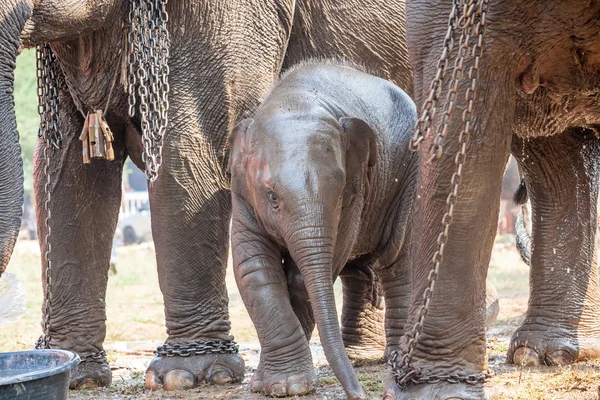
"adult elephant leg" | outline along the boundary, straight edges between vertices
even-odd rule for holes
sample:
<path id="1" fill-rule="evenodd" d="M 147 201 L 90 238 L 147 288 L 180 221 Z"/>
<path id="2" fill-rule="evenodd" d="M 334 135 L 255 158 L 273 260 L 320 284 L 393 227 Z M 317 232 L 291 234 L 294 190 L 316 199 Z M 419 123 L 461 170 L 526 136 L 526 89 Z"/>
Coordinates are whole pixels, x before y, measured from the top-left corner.
<path id="1" fill-rule="evenodd" d="M 50 347 L 75 351 L 83 358 L 101 353 L 106 333 L 106 307 L 105 300 L 112 241 L 116 226 L 121 202 L 121 181 L 125 155 L 124 144 L 124 128 L 118 120 L 108 119 L 115 136 L 114 148 L 115 161 L 95 160 L 89 165 L 83 165 L 79 137 L 83 124 L 83 119 L 72 103 L 70 96 L 63 92 L 60 97 L 59 128 L 63 137 L 63 146 L 50 156 L 51 230 L 50 242 L 51 278 L 50 327 Z M 43 151 L 45 144 L 40 141 L 36 150 L 34 170 L 34 183 L 39 237 L 42 256 L 49 248 L 45 240 L 47 232 L 45 224 L 46 214 L 45 202 L 47 198 Z M 86 388 L 92 386 L 108 386 L 111 381 L 111 372 L 105 356 L 79 364 L 71 374 L 70 388 Z M 43 259 L 43 282 L 45 282 L 46 263 Z"/>
<path id="2" fill-rule="evenodd" d="M 280 68 L 292 23 L 292 0 L 242 2 L 228 1 L 196 2 L 194 7 L 186 2 L 169 2 L 169 20 L 187 28 L 171 30 L 169 126 L 163 150 L 163 163 L 157 179 L 150 187 L 153 238 L 155 242 L 160 286 L 164 297 L 167 332 L 167 345 L 193 346 L 197 344 L 207 348 L 207 342 L 231 342 L 225 272 L 227 263 L 228 231 L 231 209 L 228 177 L 225 170 L 227 136 L 243 114 L 255 107 L 274 81 Z M 158 355 L 150 364 L 146 376 L 146 387 L 171 389 L 188 388 L 203 382 L 222 384 L 241 381 L 244 376 L 243 359 L 236 353 L 215 349 L 216 354 L 194 353 L 187 357 Z"/>
<path id="3" fill-rule="evenodd" d="M 531 290 L 526 318 L 512 337 L 508 353 L 508 361 L 521 365 L 565 365 L 581 360 L 600 358 L 600 298 L 596 247 L 598 182 L 597 161 L 600 157 L 600 142 L 591 130 L 581 129 L 572 129 L 558 136 L 515 141 L 513 149 L 525 178 L 532 206 L 533 226 L 530 281 Z"/>
<path id="4" fill-rule="evenodd" d="M 503 59 L 503 45 L 490 24 L 483 40 L 484 49 L 476 77 L 477 99 L 472 107 L 475 123 L 470 126 L 471 136 L 465 148 L 466 155 L 460 171 L 461 177 L 452 209 L 452 219 L 443 248 L 443 256 L 423 327 L 410 361 L 408 370 L 425 379 L 456 374 L 479 376 L 486 368 L 485 326 L 486 316 L 486 278 L 497 226 L 502 177 L 509 156 L 512 124 L 514 119 L 515 97 L 508 94 L 516 92 L 515 81 L 509 72 L 518 67 Z M 448 121 L 448 131 L 440 159 L 430 161 L 431 136 L 423 141 L 420 148 L 419 171 L 415 205 L 413 213 L 410 256 L 412 272 L 412 298 L 405 336 L 401 344 L 402 351 L 395 359 L 395 368 L 398 373 L 402 357 L 408 350 L 408 344 L 420 315 L 425 291 L 430 285 L 430 275 L 434 265 L 434 255 L 440 247 L 438 239 L 444 230 L 443 219 L 449 208 L 447 201 L 454 188 L 455 161 L 460 147 L 458 137 L 463 128 L 462 114 L 465 109 L 465 94 L 472 81 L 465 76 L 459 83 L 454 111 Z M 422 106 L 429 94 L 430 83 L 436 74 L 448 20 L 452 6 L 449 2 L 407 1 L 407 25 L 409 50 L 415 75 L 415 97 L 418 108 Z M 438 383 L 424 384 L 411 383 L 402 389 L 393 378 L 387 385 L 385 399 L 480 399 L 484 397 L 483 384 L 479 381 L 473 385 L 465 382 L 451 383 L 442 379 Z M 463 71 L 469 71 L 474 61 L 468 57 L 463 66 Z M 438 107 L 443 107 L 446 92 L 445 86 Z M 431 130 L 436 133 L 438 122 L 436 118 Z M 494 10 L 491 2 L 489 10 L 490 20 Z M 438 109 L 437 116 L 444 112 Z"/>
<path id="5" fill-rule="evenodd" d="M 153 236 L 156 247 L 160 287 L 164 297 L 166 322 L 168 337 L 166 345 L 206 346 L 207 342 L 231 343 L 227 290 L 225 284 L 225 269 L 227 264 L 229 217 L 231 209 L 231 200 L 224 174 L 218 173 L 220 160 L 210 146 L 199 137 L 187 138 L 169 136 L 163 151 L 166 161 L 160 170 L 159 177 L 150 187 Z M 167 390 L 191 388 L 202 382 L 223 384 L 242 381 L 244 374 L 244 364 L 240 355 L 235 352 L 209 348 L 209 354 L 185 356 L 168 356 L 159 354 L 150 364 L 146 376 L 146 386 L 152 390 L 162 385 Z M 207 176 L 207 171 L 213 172 L 214 176 Z"/>
<path id="6" fill-rule="evenodd" d="M 343 288 L 343 301 L 341 323 L 342 336 L 347 353 L 351 360 L 370 359 L 382 358 L 385 347 L 385 334 L 383 324 L 384 317 L 383 306 L 383 289 L 376 273 L 372 262 L 363 262 L 359 259 L 348 263 L 344 268 L 340 276 Z"/>
<path id="7" fill-rule="evenodd" d="M 481 112 L 483 120 L 478 131 L 482 134 L 475 140 L 471 140 L 467 149 L 467 160 L 462 169 L 462 179 L 453 213 L 453 221 L 449 230 L 433 298 L 431 299 L 421 335 L 412 357 L 411 366 L 418 369 L 424 378 L 455 374 L 477 375 L 486 369 L 485 327 L 486 319 L 486 279 L 497 223 L 501 182 L 504 167 L 508 159 L 510 135 L 490 129 L 503 125 L 487 112 Z M 455 169 L 453 162 L 457 149 L 455 142 L 449 142 L 441 159 L 432 163 L 427 163 L 429 143 L 425 142 L 423 146 L 413 225 L 412 248 L 413 282 L 412 300 L 407 328 L 407 334 L 401 344 L 402 351 L 396 361 L 407 351 L 407 340 L 412 337 L 412 330 L 419 317 L 425 290 L 429 285 L 429 276 L 434 265 L 432 258 L 438 247 L 438 237 L 443 230 L 442 219 L 447 209 L 446 200 L 451 190 L 451 178 Z M 483 399 L 483 384 L 451 383 L 443 381 L 435 384 L 413 384 L 402 391 L 394 381 L 387 386 L 387 399 Z M 460 131 L 456 127 L 449 132 Z"/>

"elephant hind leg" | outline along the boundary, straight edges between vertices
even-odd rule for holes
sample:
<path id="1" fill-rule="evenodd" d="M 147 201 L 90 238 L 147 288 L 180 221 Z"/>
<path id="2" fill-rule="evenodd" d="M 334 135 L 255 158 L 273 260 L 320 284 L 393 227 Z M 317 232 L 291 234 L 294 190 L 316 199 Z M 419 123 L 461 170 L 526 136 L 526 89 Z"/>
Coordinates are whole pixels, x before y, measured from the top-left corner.
<path id="1" fill-rule="evenodd" d="M 384 328 L 384 302 L 382 285 L 374 269 L 373 261 L 365 262 L 359 258 L 350 262 L 345 266 L 340 275 L 343 289 L 343 302 L 341 324 L 342 337 L 348 356 L 353 360 L 382 359 L 386 344 Z"/>
<path id="2" fill-rule="evenodd" d="M 315 321 L 307 290 L 306 289 L 303 279 L 297 266 L 291 256 L 288 253 L 284 258 L 284 264 L 290 300 L 290 302 L 296 316 L 300 322 L 307 339 L 309 342 L 315 327 Z"/>
<path id="3" fill-rule="evenodd" d="M 563 365 L 586 359 L 600 358 L 600 292 L 598 284 L 596 245 L 598 180 L 597 161 L 600 156 L 600 143 L 591 131 L 583 129 L 572 129 L 560 135 L 523 141 L 517 138 L 513 144 L 513 150 L 523 172 L 531 199 L 532 215 L 532 233 L 530 285 L 530 297 L 525 320 L 512 337 L 508 353 L 508 360 L 516 364 L 531 365 Z"/>

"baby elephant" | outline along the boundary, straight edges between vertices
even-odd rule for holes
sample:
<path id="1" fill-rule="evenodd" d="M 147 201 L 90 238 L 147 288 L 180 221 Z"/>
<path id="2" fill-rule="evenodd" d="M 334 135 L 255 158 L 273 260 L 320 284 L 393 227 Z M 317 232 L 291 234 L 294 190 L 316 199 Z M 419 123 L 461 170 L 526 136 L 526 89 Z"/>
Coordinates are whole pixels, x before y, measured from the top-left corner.
<path id="1" fill-rule="evenodd" d="M 232 233 L 232 250 L 235 276 L 241 295 L 256 328 L 262 349 L 259 366 L 251 380 L 251 390 L 271 396 L 288 396 L 305 394 L 314 390 L 317 381 L 309 347 L 309 340 L 315 321 L 327 361 L 350 399 L 367 398 L 353 370 L 343 345 L 334 298 L 333 283 L 342 270 L 370 266 L 377 272 L 383 285 L 386 305 L 386 335 L 388 350 L 398 348 L 410 296 L 407 268 L 407 237 L 417 173 L 417 155 L 409 150 L 409 140 L 416 122 L 415 105 L 403 91 L 389 82 L 346 66 L 314 62 L 300 65 L 286 74 L 274 87 L 252 119 L 244 120 L 236 126 L 230 139 L 231 153 L 228 168 L 231 177 L 233 210 Z"/>

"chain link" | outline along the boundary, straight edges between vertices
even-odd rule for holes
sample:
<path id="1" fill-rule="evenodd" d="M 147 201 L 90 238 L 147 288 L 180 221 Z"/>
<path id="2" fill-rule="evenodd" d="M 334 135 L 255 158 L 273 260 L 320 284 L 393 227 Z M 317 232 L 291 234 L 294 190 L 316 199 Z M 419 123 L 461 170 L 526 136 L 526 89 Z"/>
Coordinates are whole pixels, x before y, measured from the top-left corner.
<path id="1" fill-rule="evenodd" d="M 51 255 L 52 251 L 51 238 L 52 233 L 51 226 L 51 174 L 50 159 L 53 152 L 62 146 L 62 137 L 58 127 L 59 100 L 58 91 L 58 64 L 55 56 L 48 43 L 37 47 L 36 51 L 37 59 L 37 74 L 38 112 L 40 116 L 40 125 L 38 135 L 45 143 L 43 150 L 45 184 L 44 189 L 46 196 L 44 207 L 46 215 L 44 222 L 46 233 L 44 240 L 46 247 L 46 251 L 44 255 L 45 296 L 43 307 L 42 329 L 44 333 L 36 343 L 36 349 L 49 348 L 51 326 L 50 321 L 52 298 L 52 264 Z"/>
<path id="2" fill-rule="evenodd" d="M 235 341 L 208 341 L 185 344 L 167 344 L 160 346 L 155 350 L 154 355 L 161 356 L 171 357 L 175 356 L 188 357 L 194 355 L 219 354 L 236 354 L 240 351 Z"/>
<path id="3" fill-rule="evenodd" d="M 167 0 L 131 0 L 131 7 L 128 18 L 130 29 L 128 35 L 128 76 L 127 85 L 129 112 L 130 117 L 134 117 L 137 105 L 140 121 L 144 151 L 141 158 L 145 164 L 145 172 L 148 180 L 152 182 L 156 180 L 162 161 L 162 150 L 168 124 L 168 117 L 169 103 L 168 96 L 170 89 L 168 77 L 170 72 L 168 65 L 170 42 L 169 34 L 167 29 L 168 15 L 166 10 Z"/>
<path id="4" fill-rule="evenodd" d="M 418 123 L 417 130 L 410 145 L 413 150 L 418 150 L 422 140 L 430 135 L 436 107 L 447 70 L 448 62 L 454 44 L 453 40 L 454 32 L 459 28 L 461 33 L 458 55 L 454 63 L 452 78 L 448 85 L 448 89 L 444 111 L 433 141 L 431 161 L 441 157 L 443 149 L 442 145 L 448 129 L 448 121 L 454 108 L 457 90 L 462 79 L 465 59 L 469 54 L 474 59 L 468 73 L 470 84 L 465 93 L 465 100 L 467 105 L 462 114 L 462 128 L 458 138 L 459 149 L 454 158 L 456 168 L 451 179 L 452 189 L 446 200 L 447 209 L 442 219 L 442 229 L 437 239 L 438 247 L 432 258 L 433 265 L 428 276 L 429 283 L 422 296 L 422 304 L 418 313 L 417 321 L 408 333 L 407 351 L 401 356 L 397 351 L 392 353 L 389 363 L 393 371 L 396 382 L 400 388 L 405 388 L 412 384 L 428 384 L 442 382 L 476 384 L 484 381 L 490 377 L 490 373 L 468 374 L 434 375 L 423 376 L 423 372 L 411 365 L 412 358 L 420 337 L 433 295 L 445 249 L 462 178 L 463 166 L 466 160 L 467 144 L 472 133 L 473 112 L 476 95 L 478 70 L 483 49 L 483 41 L 486 25 L 486 16 L 489 0 L 454 0 L 448 24 L 448 31 L 444 41 L 444 46 L 436 74 L 430 87 L 430 94 L 423 107 L 423 113 Z M 471 49 L 469 44 L 472 35 L 476 40 Z"/>
<path id="5" fill-rule="evenodd" d="M 80 356 L 80 363 L 88 362 L 102 364 L 107 364 L 107 358 L 106 360 L 107 355 L 104 349 L 102 351 L 95 353 Z"/>

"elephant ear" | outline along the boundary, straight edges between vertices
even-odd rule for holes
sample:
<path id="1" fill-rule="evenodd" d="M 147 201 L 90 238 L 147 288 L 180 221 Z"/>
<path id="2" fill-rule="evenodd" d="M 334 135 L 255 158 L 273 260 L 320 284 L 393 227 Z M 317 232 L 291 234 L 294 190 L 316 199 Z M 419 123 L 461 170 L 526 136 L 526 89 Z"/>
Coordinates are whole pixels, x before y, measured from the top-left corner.
<path id="1" fill-rule="evenodd" d="M 233 175 L 233 171 L 243 171 L 245 160 L 248 154 L 248 147 L 247 132 L 249 127 L 253 124 L 254 120 L 252 119 L 244 119 L 234 127 L 228 140 L 229 156 L 227 167 L 227 171 L 230 176 Z"/>
<path id="2" fill-rule="evenodd" d="M 356 118 L 345 117 L 338 120 L 343 128 L 346 141 L 346 174 L 348 183 L 357 189 L 363 172 L 367 171 L 367 167 L 372 167 L 376 165 L 377 161 L 377 146 L 376 135 L 369 125 L 363 120 Z"/>

